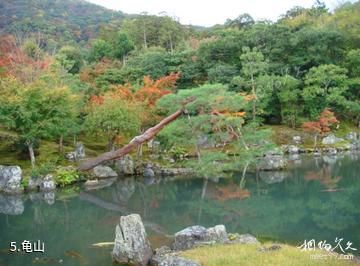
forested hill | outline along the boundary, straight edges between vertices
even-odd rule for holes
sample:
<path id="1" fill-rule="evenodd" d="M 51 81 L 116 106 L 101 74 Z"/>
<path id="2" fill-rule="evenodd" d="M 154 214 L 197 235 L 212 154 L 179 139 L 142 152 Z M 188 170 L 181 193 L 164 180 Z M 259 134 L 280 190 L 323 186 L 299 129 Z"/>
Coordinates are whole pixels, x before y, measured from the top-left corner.
<path id="1" fill-rule="evenodd" d="M 41 32 L 45 39 L 53 39 L 54 41 L 62 43 L 72 41 L 79 42 L 83 40 L 86 41 L 95 37 L 99 31 L 101 25 L 112 23 L 118 25 L 125 16 L 122 12 L 110 10 L 94 4 L 81 0 L 2 0 L 0 3 L 0 34 L 5 33 L 20 33 L 22 34 L 27 33 L 29 34 Z"/>

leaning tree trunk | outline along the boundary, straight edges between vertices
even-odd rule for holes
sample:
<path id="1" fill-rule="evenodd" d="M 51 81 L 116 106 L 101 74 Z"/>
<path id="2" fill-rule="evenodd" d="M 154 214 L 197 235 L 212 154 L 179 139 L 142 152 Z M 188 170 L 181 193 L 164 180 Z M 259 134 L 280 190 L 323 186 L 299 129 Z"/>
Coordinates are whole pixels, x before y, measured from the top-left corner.
<path id="1" fill-rule="evenodd" d="M 177 111 L 171 115 L 165 118 L 155 126 L 148 129 L 142 134 L 133 138 L 127 145 L 117 150 L 104 153 L 95 158 L 90 159 L 86 161 L 79 165 L 78 170 L 84 171 L 89 170 L 102 163 L 106 161 L 112 160 L 120 158 L 129 153 L 135 148 L 141 144 L 152 139 L 168 124 L 173 121 L 182 114 L 183 108 Z"/>

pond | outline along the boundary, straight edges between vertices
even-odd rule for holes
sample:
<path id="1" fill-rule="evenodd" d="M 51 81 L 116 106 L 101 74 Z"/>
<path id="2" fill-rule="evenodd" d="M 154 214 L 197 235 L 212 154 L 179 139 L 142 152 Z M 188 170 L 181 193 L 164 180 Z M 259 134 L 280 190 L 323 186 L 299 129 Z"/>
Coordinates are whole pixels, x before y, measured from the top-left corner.
<path id="1" fill-rule="evenodd" d="M 206 226 L 224 224 L 228 232 L 249 233 L 264 241 L 268 240 L 300 246 L 306 240 L 316 239 L 316 243 L 324 240 L 334 246 L 336 238 L 343 239 L 341 243 L 344 250 L 348 241 L 352 242 L 353 253 L 359 255 L 360 245 L 360 154 L 350 153 L 330 157 L 296 156 L 292 158 L 289 170 L 283 173 L 248 173 L 242 179 L 242 169 L 231 178 L 214 180 L 205 180 L 196 178 L 180 179 L 169 178 L 155 179 L 138 179 L 128 178 L 115 181 L 111 186 L 96 190 L 88 190 L 78 187 L 71 187 L 54 193 L 25 195 L 21 197 L 15 197 L 0 195 L 0 249 L 0 265 L 20 266 L 29 265 L 52 265 L 56 264 L 71 265 L 112 265 L 110 254 L 112 247 L 93 247 L 94 243 L 114 241 L 114 231 L 120 215 L 137 213 L 141 215 L 153 247 L 171 243 L 171 235 L 187 226 L 198 224 Z M 35 242 L 39 240 L 44 243 L 45 253 L 9 252 L 10 242 L 14 242 L 18 249 L 24 240 Z"/>

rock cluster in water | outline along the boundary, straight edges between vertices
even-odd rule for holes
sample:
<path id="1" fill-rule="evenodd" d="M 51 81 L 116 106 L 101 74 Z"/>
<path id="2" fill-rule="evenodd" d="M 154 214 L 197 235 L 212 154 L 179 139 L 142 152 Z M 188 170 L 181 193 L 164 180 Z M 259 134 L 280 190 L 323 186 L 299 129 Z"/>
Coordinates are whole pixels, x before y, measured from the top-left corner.
<path id="1" fill-rule="evenodd" d="M 115 244 L 112 253 L 112 257 L 115 262 L 122 263 L 126 263 L 132 265 L 148 265 L 171 266 L 199 266 L 200 264 L 180 256 L 179 251 L 187 250 L 198 246 L 211 245 L 216 243 L 227 244 L 259 244 L 256 238 L 249 234 L 239 235 L 241 234 L 227 234 L 226 229 L 224 225 L 218 225 L 208 228 L 198 225 L 188 227 L 180 231 L 175 234 L 174 241 L 171 248 L 166 246 L 156 249 L 153 253 L 142 222 L 138 213 L 120 217 L 120 223 L 116 226 L 115 239 Z"/>

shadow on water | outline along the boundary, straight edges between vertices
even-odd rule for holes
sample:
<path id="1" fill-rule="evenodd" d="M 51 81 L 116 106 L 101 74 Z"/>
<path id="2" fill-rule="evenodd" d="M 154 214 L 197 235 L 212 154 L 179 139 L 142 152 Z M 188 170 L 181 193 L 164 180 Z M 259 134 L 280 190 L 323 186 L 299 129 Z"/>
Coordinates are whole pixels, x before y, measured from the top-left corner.
<path id="1" fill-rule="evenodd" d="M 65 265 L 111 265 L 111 246 L 93 247 L 94 243 L 113 241 L 115 227 L 120 215 L 137 213 L 141 215 L 153 247 L 171 243 L 172 235 L 186 226 L 198 224 L 209 226 L 217 224 L 225 224 L 229 232 L 250 233 L 260 238 L 287 243 L 299 246 L 306 239 L 325 240 L 334 246 L 336 237 L 343 238 L 342 244 L 345 249 L 347 241 L 353 242 L 352 247 L 360 249 L 360 209 L 357 205 L 360 201 L 360 155 L 355 153 L 315 158 L 311 156 L 291 156 L 289 170 L 282 172 L 270 172 L 250 173 L 241 169 L 230 178 L 217 180 L 162 178 L 135 179 L 131 178 L 115 180 L 99 189 L 86 189 L 73 187 L 53 193 L 35 194 L 16 196 L 0 195 L 0 265 L 52 265 L 61 263 Z M 23 240 L 35 241 L 40 240 L 45 243 L 45 253 L 9 252 L 10 242 L 15 241 L 19 249 Z"/>

